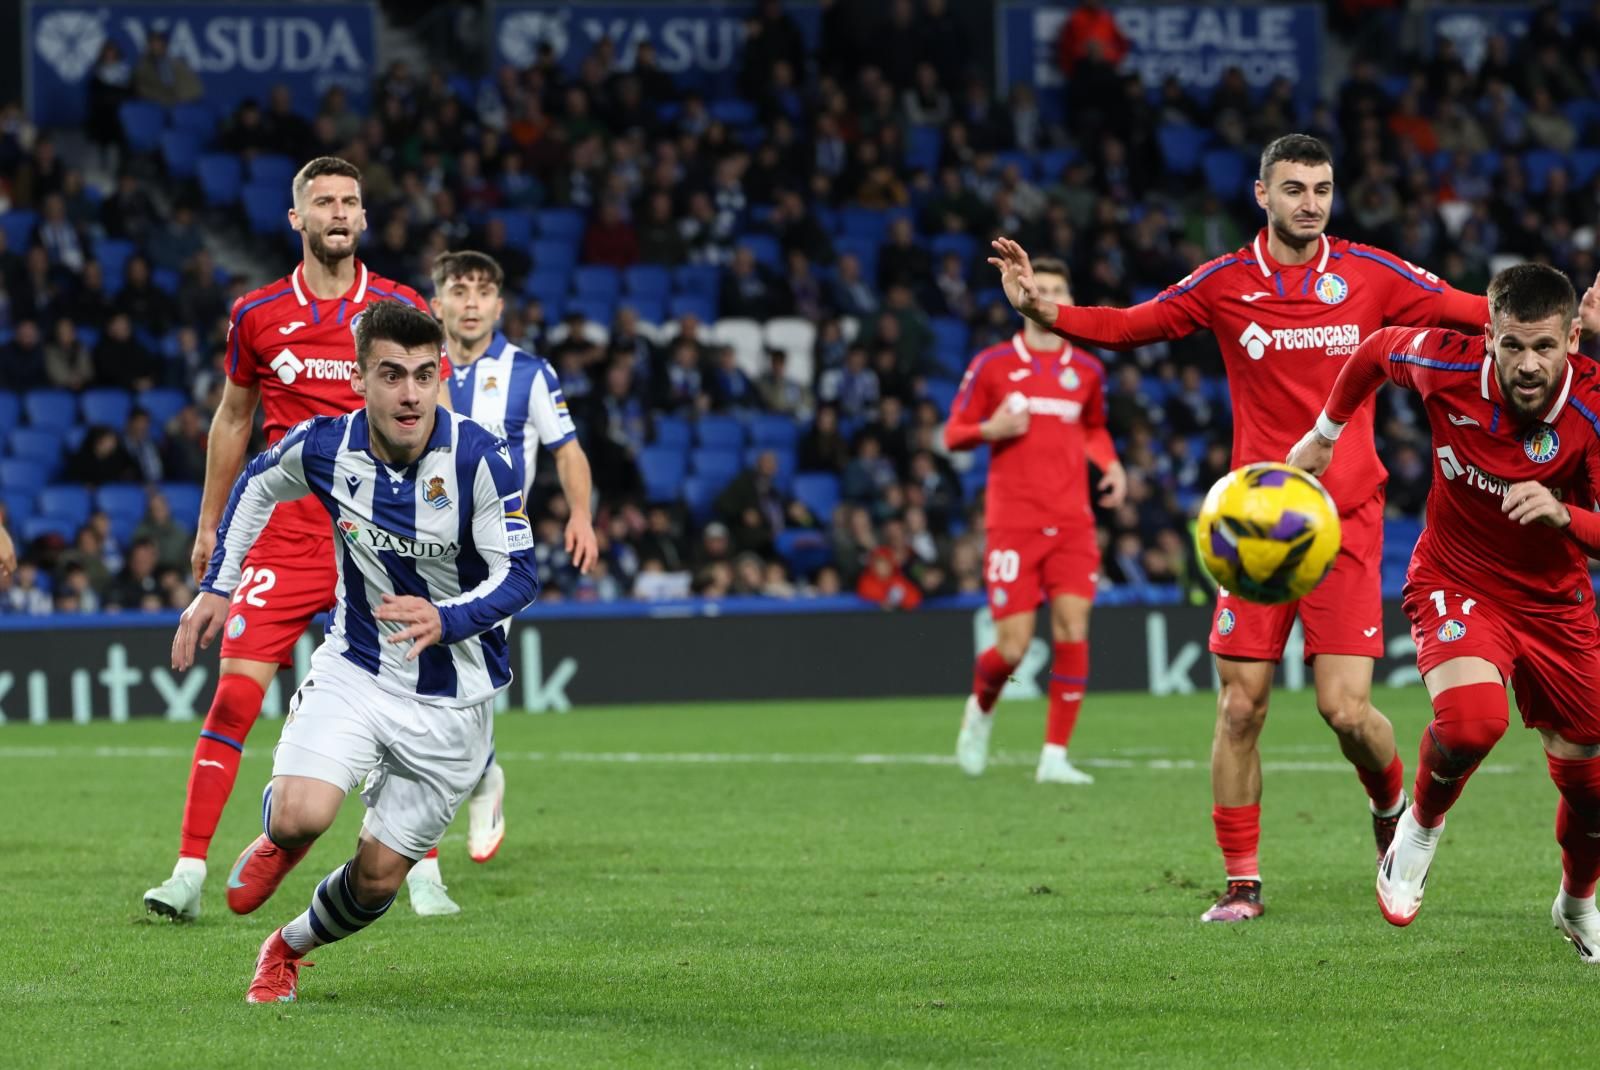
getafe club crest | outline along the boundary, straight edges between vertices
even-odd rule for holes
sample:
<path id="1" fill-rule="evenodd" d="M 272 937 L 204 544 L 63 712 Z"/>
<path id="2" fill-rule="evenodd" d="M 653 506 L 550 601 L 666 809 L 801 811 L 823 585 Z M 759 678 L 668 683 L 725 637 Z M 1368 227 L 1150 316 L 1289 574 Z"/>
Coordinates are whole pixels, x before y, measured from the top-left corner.
<path id="1" fill-rule="evenodd" d="M 1559 450 L 1560 440 L 1555 430 L 1548 424 L 1540 423 L 1531 428 L 1524 436 L 1523 443 L 1526 456 L 1535 463 L 1544 464 L 1555 458 Z"/>
<path id="2" fill-rule="evenodd" d="M 1078 388 L 1080 384 L 1080 379 L 1075 369 L 1069 366 L 1064 368 L 1059 378 L 1059 382 L 1064 389 L 1070 390 L 1074 390 Z"/>
<path id="3" fill-rule="evenodd" d="M 1333 305 L 1343 302 L 1349 294 L 1350 290 L 1349 284 L 1338 274 L 1328 273 L 1321 276 L 1317 281 L 1314 288 L 1317 297 L 1325 304 Z"/>

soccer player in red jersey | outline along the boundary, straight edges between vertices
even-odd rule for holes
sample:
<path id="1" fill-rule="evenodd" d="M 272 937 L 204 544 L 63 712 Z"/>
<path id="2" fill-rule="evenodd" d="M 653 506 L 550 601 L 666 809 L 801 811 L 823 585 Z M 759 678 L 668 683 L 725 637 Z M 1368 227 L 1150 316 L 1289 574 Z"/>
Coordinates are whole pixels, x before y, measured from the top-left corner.
<path id="1" fill-rule="evenodd" d="M 978 657 L 957 744 L 958 763 L 969 775 L 981 775 L 986 765 L 994 705 L 1005 683 L 1032 641 L 1038 606 L 1048 597 L 1054 646 L 1044 746 L 1035 776 L 1039 783 L 1090 784 L 1093 778 L 1072 765 L 1066 753 L 1088 681 L 1088 620 L 1099 577 L 1100 557 L 1088 488 L 1089 460 L 1101 470 L 1101 503 L 1113 509 L 1122 503 L 1127 481 L 1105 423 L 1104 372 L 1101 362 L 1031 321 L 1025 321 L 1022 332 L 978 354 L 967 369 L 944 432 L 948 448 L 966 450 L 990 443 L 992 455 L 986 492 L 986 585 L 996 629 L 996 644 Z M 1071 301 L 1066 264 L 1043 258 L 1033 265 L 1034 284 L 1043 298 L 1064 306 Z"/>
<path id="2" fill-rule="evenodd" d="M 366 225 L 358 169 L 344 160 L 323 156 L 307 163 L 293 179 L 289 224 L 302 235 L 303 260 L 289 276 L 237 299 L 231 312 L 225 364 L 228 380 L 208 438 L 206 476 L 192 563 L 197 582 L 204 576 L 215 548 L 216 529 L 244 460 L 257 406 L 264 408 L 267 440 L 274 444 L 293 426 L 311 417 L 356 411 L 363 404 L 351 385 L 355 365 L 354 328 L 364 309 L 373 301 L 398 300 L 427 311 L 427 302 L 411 288 L 373 274 L 354 255 Z M 209 845 L 237 775 L 243 747 L 278 667 L 291 665 L 293 646 L 314 616 L 334 605 L 336 570 L 327 515 L 312 499 L 281 505 L 247 559 L 224 631 L 217 687 L 198 740 L 187 788 L 178 861 L 170 879 L 144 893 L 146 909 L 179 921 L 198 916 Z"/>
<path id="3" fill-rule="evenodd" d="M 1024 250 L 1004 237 L 993 243 L 1006 294 L 1022 314 L 1076 343 L 1122 351 L 1211 329 L 1222 351 L 1234 403 L 1233 465 L 1280 460 L 1316 415 L 1340 367 L 1362 340 L 1386 324 L 1450 325 L 1477 330 L 1488 316 L 1484 299 L 1458 292 L 1433 275 L 1380 250 L 1325 235 L 1335 185 L 1328 147 L 1315 138 L 1296 134 L 1279 138 L 1264 149 L 1254 195 L 1268 222 L 1248 246 L 1203 265 L 1152 300 L 1126 309 L 1070 306 L 1043 298 Z M 1213 820 L 1228 879 L 1227 891 L 1201 920 L 1233 923 L 1263 914 L 1258 856 L 1261 779 L 1258 740 L 1267 712 L 1272 677 L 1297 614 L 1305 630 L 1305 658 L 1312 664 L 1317 704 L 1369 797 L 1379 855 L 1386 848 L 1404 803 L 1402 771 L 1390 722 L 1369 703 L 1374 659 L 1382 653 L 1380 575 L 1385 472 L 1375 453 L 1371 404 L 1355 415 L 1352 439 L 1326 483 L 1341 511 L 1345 545 L 1332 572 L 1308 598 L 1285 606 L 1254 605 L 1220 591 L 1210 642 L 1221 680 L 1212 754 Z"/>
<path id="4" fill-rule="evenodd" d="M 1501 271 L 1488 287 L 1490 318 L 1482 334 L 1394 327 L 1367 338 L 1338 377 L 1322 414 L 1288 460 L 1316 474 L 1337 463 L 1335 443 L 1385 379 L 1420 393 L 1440 470 L 1429 492 L 1426 526 L 1411 558 L 1403 600 L 1435 717 L 1422 737 L 1412 805 L 1407 809 L 1378 871 L 1377 898 L 1384 918 L 1401 927 L 1415 919 L 1445 818 L 1472 773 L 1507 729 L 1509 681 L 1525 724 L 1541 732 L 1551 777 L 1560 792 L 1555 832 L 1562 851 L 1562 882 L 1552 910 L 1553 921 L 1588 963 L 1600 962 L 1600 918 L 1594 899 L 1600 864 L 1600 641 L 1586 556 L 1600 556 L 1600 516 L 1593 511 L 1600 489 L 1600 380 L 1591 361 L 1568 361 L 1579 340 L 1575 292 L 1566 277 L 1548 265 L 1524 264 Z"/>

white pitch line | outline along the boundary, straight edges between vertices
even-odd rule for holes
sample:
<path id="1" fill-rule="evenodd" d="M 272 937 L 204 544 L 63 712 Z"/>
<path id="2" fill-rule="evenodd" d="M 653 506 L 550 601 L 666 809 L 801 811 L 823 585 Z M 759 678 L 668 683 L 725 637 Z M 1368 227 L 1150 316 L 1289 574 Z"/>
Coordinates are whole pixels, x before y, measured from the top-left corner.
<path id="1" fill-rule="evenodd" d="M 956 764 L 953 755 L 917 753 L 831 753 L 609 752 L 527 752 L 498 750 L 499 760 L 544 763 L 713 766 L 720 765 L 779 765 L 948 766 Z M 171 747 L 0 747 L 0 759 L 101 758 L 141 758 L 168 759 L 191 756 L 192 749 Z M 1209 771 L 1209 760 L 1160 758 L 1141 759 L 1084 757 L 1075 763 L 1093 768 L 1174 772 Z M 1348 774 L 1351 766 L 1344 761 L 1265 761 L 1261 762 L 1263 772 L 1333 773 Z M 1036 763 L 1034 755 L 1001 752 L 991 756 L 990 764 L 1005 766 L 1027 766 Z M 1499 764 L 1480 766 L 1478 774 L 1506 774 L 1524 771 L 1518 766 Z"/>

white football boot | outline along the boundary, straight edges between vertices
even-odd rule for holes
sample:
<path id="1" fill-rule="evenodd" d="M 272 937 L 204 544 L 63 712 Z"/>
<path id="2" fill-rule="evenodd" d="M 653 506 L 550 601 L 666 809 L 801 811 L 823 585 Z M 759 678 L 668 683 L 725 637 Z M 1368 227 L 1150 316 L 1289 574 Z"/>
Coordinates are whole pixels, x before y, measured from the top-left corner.
<path id="1" fill-rule="evenodd" d="M 1408 807 L 1400 818 L 1391 844 L 1378 868 L 1376 892 L 1381 913 L 1390 924 L 1403 927 L 1411 923 L 1419 912 L 1432 860 L 1443 832 L 1444 822 L 1431 829 L 1421 827 L 1414 815 L 1414 807 Z"/>
<path id="2" fill-rule="evenodd" d="M 1583 963 L 1600 965 L 1600 915 L 1593 897 L 1583 900 L 1569 897 L 1564 890 L 1559 892 L 1552 906 L 1552 921 L 1565 939 L 1573 945 Z"/>
<path id="3" fill-rule="evenodd" d="M 1066 747 L 1047 743 L 1043 747 L 1036 771 L 1035 781 L 1041 784 L 1050 783 L 1076 785 L 1090 785 L 1094 783 L 1093 776 L 1079 769 L 1069 761 Z"/>
<path id="4" fill-rule="evenodd" d="M 499 850 L 505 834 L 503 807 L 505 780 L 502 768 L 496 762 L 489 769 L 469 796 L 468 807 L 469 822 L 468 841 L 469 854 L 473 861 L 479 863 L 487 862 Z"/>
<path id="5" fill-rule="evenodd" d="M 993 713 L 986 714 L 981 710 L 976 696 L 968 696 L 956 747 L 957 765 L 970 776 L 979 776 L 984 772 L 988 759 L 989 743 L 994 717 Z"/>
<path id="6" fill-rule="evenodd" d="M 437 859 L 424 859 L 416 863 L 406 879 L 408 894 L 414 913 L 423 916 L 444 916 L 458 914 L 461 908 L 446 894 L 447 888 L 442 882 Z"/>
<path id="7" fill-rule="evenodd" d="M 161 884 L 146 891 L 142 900 L 148 911 L 178 922 L 193 921 L 200 916 L 202 892 L 206 871 L 205 862 L 194 859 L 180 859 L 171 876 Z"/>

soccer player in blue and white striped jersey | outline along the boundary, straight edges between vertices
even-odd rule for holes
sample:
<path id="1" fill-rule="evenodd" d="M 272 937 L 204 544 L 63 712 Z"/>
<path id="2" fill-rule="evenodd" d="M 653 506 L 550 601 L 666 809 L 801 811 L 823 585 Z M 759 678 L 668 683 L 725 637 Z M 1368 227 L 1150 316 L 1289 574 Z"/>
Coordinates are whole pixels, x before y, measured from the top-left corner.
<path id="1" fill-rule="evenodd" d="M 447 382 L 453 408 L 506 439 L 525 499 L 532 489 L 540 444 L 551 453 L 570 512 L 565 535 L 566 548 L 577 570 L 586 571 L 598 556 L 591 509 L 592 481 L 589 463 L 580 443 L 556 372 L 545 359 L 514 346 L 499 330 L 505 272 L 494 258 L 475 250 L 441 254 L 433 263 L 433 307 L 444 328 L 445 350 L 452 372 Z M 504 838 L 504 773 L 493 761 L 468 801 L 468 855 L 477 863 L 493 857 Z M 411 902 L 417 913 L 453 913 L 457 909 L 444 893 L 435 850 L 414 869 L 407 881 Z"/>
<path id="2" fill-rule="evenodd" d="M 537 591 L 532 535 L 509 448 L 503 439 L 439 406 L 441 329 L 430 315 L 389 301 L 369 308 L 356 328 L 357 367 L 352 385 L 366 405 L 355 413 L 303 422 L 248 466 L 232 491 L 202 592 L 185 613 L 174 641 L 173 665 L 182 670 L 193 664 L 196 640 L 207 646 L 223 625 L 246 551 L 266 525 L 276 504 L 313 495 L 327 512 L 336 536 L 338 579 L 334 621 L 291 705 L 274 758 L 274 774 L 263 800 L 264 833 L 242 853 L 228 880 L 229 908 L 245 914 L 259 907 L 334 820 L 346 794 L 365 778 L 366 817 L 355 855 L 319 884 L 309 909 L 270 936 L 262 947 L 247 1002 L 293 1001 L 300 960 L 311 948 L 350 936 L 383 915 L 411 867 L 437 844 L 490 757 L 494 697 L 512 680 L 503 620 L 531 603 Z"/>

